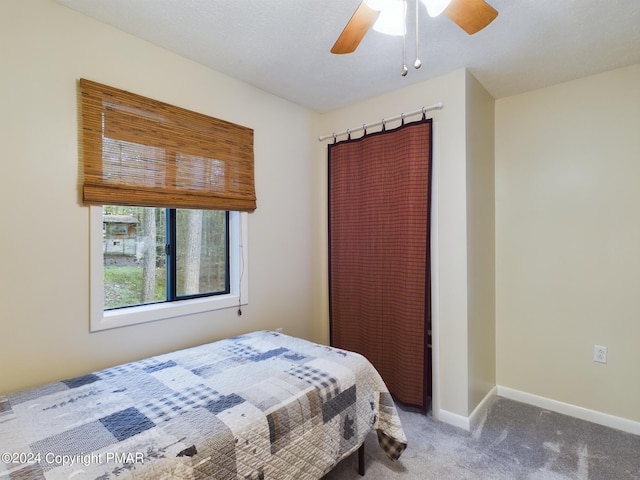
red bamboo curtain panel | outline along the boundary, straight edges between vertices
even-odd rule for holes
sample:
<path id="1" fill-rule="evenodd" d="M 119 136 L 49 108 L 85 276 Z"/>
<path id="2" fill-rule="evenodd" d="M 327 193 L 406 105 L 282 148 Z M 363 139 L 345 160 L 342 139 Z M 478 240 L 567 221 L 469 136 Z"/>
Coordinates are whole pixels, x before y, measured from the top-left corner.
<path id="1" fill-rule="evenodd" d="M 432 121 L 424 119 L 400 127 L 329 145 L 329 262 L 331 342 L 333 346 L 356 351 L 369 359 L 380 373 L 393 395 L 405 404 L 426 408 L 430 385 L 430 354 L 427 348 L 427 337 L 430 321 L 429 205 L 430 194 Z"/>

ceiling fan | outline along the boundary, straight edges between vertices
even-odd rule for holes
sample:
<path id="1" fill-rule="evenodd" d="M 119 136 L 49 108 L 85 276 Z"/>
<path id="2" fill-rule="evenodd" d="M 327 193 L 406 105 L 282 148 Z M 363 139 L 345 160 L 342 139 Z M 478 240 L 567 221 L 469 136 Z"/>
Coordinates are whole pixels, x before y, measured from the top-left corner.
<path id="1" fill-rule="evenodd" d="M 498 16 L 498 12 L 491 6 L 483 0 L 422 0 L 426 5 L 429 15 L 433 17 L 443 13 L 470 35 L 480 31 L 488 25 Z M 330 53 L 339 54 L 346 54 L 354 52 L 365 35 L 378 19 L 384 2 L 380 0 L 362 0 L 332 48 Z"/>

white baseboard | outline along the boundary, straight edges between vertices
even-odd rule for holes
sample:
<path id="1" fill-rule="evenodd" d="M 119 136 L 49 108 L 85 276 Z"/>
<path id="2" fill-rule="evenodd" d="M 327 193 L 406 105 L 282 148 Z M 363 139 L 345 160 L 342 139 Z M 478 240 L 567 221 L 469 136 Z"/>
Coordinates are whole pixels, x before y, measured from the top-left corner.
<path id="1" fill-rule="evenodd" d="M 497 386 L 497 395 L 509 399 L 532 405 L 552 411 L 623 431 L 634 434 L 640 435 L 640 422 L 635 421 L 592 410 L 529 393 L 502 386 Z"/>
<path id="2" fill-rule="evenodd" d="M 472 430 L 477 424 L 490 405 L 491 401 L 497 394 L 497 387 L 493 387 L 476 407 L 469 417 L 467 417 L 444 410 L 440 409 L 437 415 L 433 416 L 438 420 L 443 422 L 468 431 Z"/>
<path id="3" fill-rule="evenodd" d="M 440 409 L 440 411 L 436 413 L 434 410 L 433 414 L 433 418 L 441 422 L 447 423 L 456 427 L 461 428 L 464 430 L 470 430 L 471 426 L 469 422 L 469 417 L 467 417 L 450 412 L 446 410 Z"/>
<path id="4" fill-rule="evenodd" d="M 470 420 L 470 429 L 475 428 L 483 417 L 488 409 L 492 401 L 497 395 L 497 388 L 498 387 L 494 386 L 472 412 L 469 418 Z"/>
<path id="5" fill-rule="evenodd" d="M 469 417 L 465 417 L 461 415 L 457 414 L 441 409 L 440 409 L 438 413 L 434 412 L 434 418 L 440 421 L 454 426 L 468 431 L 470 430 L 470 421 Z"/>
<path id="6" fill-rule="evenodd" d="M 548 410 L 633 434 L 640 435 L 640 422 L 635 421 L 566 403 L 499 385 L 493 388 L 483 399 L 474 410 L 468 418 L 464 416 L 441 409 L 437 412 L 433 412 L 435 418 L 440 421 L 468 431 L 472 430 L 478 423 L 490 405 L 492 399 L 497 396 L 539 407 Z"/>

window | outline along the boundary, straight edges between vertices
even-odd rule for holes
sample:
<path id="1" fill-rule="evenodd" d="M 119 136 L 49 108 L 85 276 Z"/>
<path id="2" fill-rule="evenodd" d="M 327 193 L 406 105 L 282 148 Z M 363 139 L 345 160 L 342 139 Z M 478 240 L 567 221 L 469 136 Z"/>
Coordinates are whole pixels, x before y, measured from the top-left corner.
<path id="1" fill-rule="evenodd" d="M 216 210 L 170 209 L 146 207 L 103 206 L 103 246 L 104 304 L 105 310 L 229 293 L 228 212 Z"/>
<path id="2" fill-rule="evenodd" d="M 83 203 L 91 207 L 91 327 L 92 331 L 236 306 L 247 301 L 247 266 L 245 249 L 247 213 L 256 209 L 252 129 L 214 118 L 81 78 L 79 83 L 82 115 L 82 181 Z"/>
<path id="3" fill-rule="evenodd" d="M 194 268 L 184 269 L 179 258 L 188 254 L 177 252 L 174 299 L 165 282 L 172 277 L 165 274 L 166 262 L 172 262 L 163 246 L 166 217 L 162 220 L 162 213 L 167 214 L 164 209 L 151 209 L 156 223 L 156 264 L 153 299 L 149 293 L 143 298 L 144 272 L 143 262 L 150 259 L 144 257 L 145 230 L 137 231 L 143 221 L 137 218 L 138 212 L 122 207 L 118 211 L 108 207 L 90 207 L 91 246 L 90 251 L 91 331 L 96 331 L 244 305 L 248 303 L 248 268 L 246 247 L 247 213 L 237 212 L 199 211 L 205 216 L 213 216 L 208 221 L 220 225 L 220 216 L 224 217 L 227 228 L 226 256 L 228 260 L 225 274 L 221 273 L 210 259 L 217 256 L 215 250 L 221 247 L 219 239 L 202 240 L 199 265 L 201 274 L 197 289 L 193 289 L 194 281 L 186 278 L 183 272 L 188 271 L 193 274 Z M 188 212 L 178 210 L 173 212 L 176 218 L 176 236 L 180 237 L 178 230 L 188 228 Z M 133 266 L 134 273 L 118 272 L 110 268 L 117 264 Z M 138 282 L 130 287 L 124 285 L 125 280 Z M 216 268 L 215 272 L 202 272 L 203 265 L 206 269 Z M 186 249 L 188 242 L 185 236 L 181 244 Z M 179 251 L 181 242 L 179 238 L 175 249 Z M 125 235 L 115 239 L 114 235 Z M 169 209 L 169 222 L 172 215 Z"/>

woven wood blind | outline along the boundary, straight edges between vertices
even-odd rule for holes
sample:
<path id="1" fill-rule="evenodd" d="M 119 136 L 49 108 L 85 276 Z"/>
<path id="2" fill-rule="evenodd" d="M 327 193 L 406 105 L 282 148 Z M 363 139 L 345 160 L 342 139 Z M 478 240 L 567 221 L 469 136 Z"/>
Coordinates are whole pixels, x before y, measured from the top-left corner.
<path id="1" fill-rule="evenodd" d="M 431 120 L 421 120 L 395 129 L 329 145 L 329 287 L 331 338 L 332 345 L 361 353 L 377 368 L 395 398 L 406 404 L 426 408 L 430 385 L 430 357 L 426 342 L 430 320 L 429 195 L 431 160 Z"/>
<path id="2" fill-rule="evenodd" d="M 254 176 L 253 129 L 248 128 L 81 78 L 83 169 L 83 198 L 85 204 L 101 205 L 105 204 L 243 211 L 252 212 L 256 207 Z"/>

